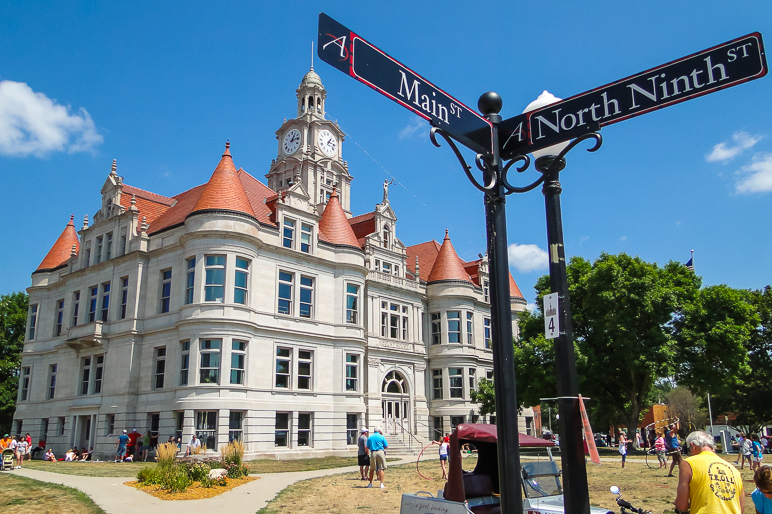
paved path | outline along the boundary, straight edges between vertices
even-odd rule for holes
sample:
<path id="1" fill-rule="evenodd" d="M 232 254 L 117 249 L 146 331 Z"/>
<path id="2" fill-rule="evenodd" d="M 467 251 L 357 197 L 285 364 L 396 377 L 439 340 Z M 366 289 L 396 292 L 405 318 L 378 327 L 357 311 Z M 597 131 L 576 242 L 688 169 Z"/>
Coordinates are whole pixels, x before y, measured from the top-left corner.
<path id="1" fill-rule="evenodd" d="M 210 514 L 218 512 L 232 514 L 253 514 L 262 508 L 282 490 L 298 481 L 329 475 L 344 473 L 359 473 L 359 466 L 300 472 L 258 474 L 259 479 L 230 490 L 213 498 L 200 500 L 178 501 L 161 500 L 124 484 L 125 482 L 134 481 L 137 477 L 87 477 L 55 473 L 28 469 L 14 470 L 14 474 L 45 482 L 60 484 L 77 489 L 85 493 L 108 514 L 165 514 L 174 510 L 183 511 L 187 514 Z M 415 457 L 404 457 L 399 461 L 389 462 L 389 466 L 413 462 Z"/>

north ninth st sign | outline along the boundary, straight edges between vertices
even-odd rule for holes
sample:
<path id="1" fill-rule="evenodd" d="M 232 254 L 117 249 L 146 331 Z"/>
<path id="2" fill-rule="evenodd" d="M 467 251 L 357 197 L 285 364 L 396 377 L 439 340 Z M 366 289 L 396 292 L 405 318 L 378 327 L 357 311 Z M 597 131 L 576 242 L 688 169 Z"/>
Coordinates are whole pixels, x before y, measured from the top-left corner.
<path id="1" fill-rule="evenodd" d="M 500 125 L 500 148 L 502 157 L 506 159 L 569 140 L 602 127 L 751 80 L 762 77 L 768 73 L 761 34 L 757 32 L 578 95 L 540 109 L 519 115 L 504 121 Z"/>

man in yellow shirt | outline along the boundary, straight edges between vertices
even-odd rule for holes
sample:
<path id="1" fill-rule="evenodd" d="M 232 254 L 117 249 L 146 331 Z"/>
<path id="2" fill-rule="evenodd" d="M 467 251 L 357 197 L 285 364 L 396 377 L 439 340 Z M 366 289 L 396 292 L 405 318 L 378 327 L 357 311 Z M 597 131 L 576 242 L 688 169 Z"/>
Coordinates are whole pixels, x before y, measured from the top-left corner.
<path id="1" fill-rule="evenodd" d="M 688 511 L 692 514 L 742 514 L 745 501 L 741 474 L 734 466 L 716 455 L 713 437 L 702 431 L 694 431 L 685 440 L 690 449 L 690 457 L 684 460 L 679 472 L 679 480 L 675 502 L 677 511 Z"/>

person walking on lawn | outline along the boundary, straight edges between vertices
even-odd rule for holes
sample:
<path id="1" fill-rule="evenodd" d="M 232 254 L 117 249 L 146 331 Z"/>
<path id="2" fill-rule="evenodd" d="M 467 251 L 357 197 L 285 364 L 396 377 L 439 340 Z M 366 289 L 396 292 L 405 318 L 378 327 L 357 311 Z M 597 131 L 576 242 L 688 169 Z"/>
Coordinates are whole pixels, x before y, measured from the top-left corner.
<path id="1" fill-rule="evenodd" d="M 715 454 L 715 443 L 712 436 L 703 431 L 694 431 L 685 439 L 689 449 L 690 457 L 686 458 L 680 466 L 677 493 L 674 503 L 678 513 L 688 511 L 692 514 L 742 514 L 745 502 L 742 477 L 736 467 Z"/>
<path id="2" fill-rule="evenodd" d="M 367 441 L 369 437 L 369 431 L 366 427 L 362 427 L 360 431 L 360 435 L 357 442 L 358 448 L 358 462 L 360 473 L 360 477 L 362 481 L 367 480 L 370 466 L 370 461 L 369 450 L 367 446 Z"/>
<path id="3" fill-rule="evenodd" d="M 370 452 L 371 462 L 370 461 L 369 483 L 368 488 L 372 488 L 374 475 L 376 472 L 380 483 L 380 488 L 385 488 L 384 477 L 384 472 L 387 467 L 386 463 L 385 450 L 388 446 L 387 442 L 381 431 L 380 427 L 375 427 L 374 432 L 367 440 L 367 446 Z"/>

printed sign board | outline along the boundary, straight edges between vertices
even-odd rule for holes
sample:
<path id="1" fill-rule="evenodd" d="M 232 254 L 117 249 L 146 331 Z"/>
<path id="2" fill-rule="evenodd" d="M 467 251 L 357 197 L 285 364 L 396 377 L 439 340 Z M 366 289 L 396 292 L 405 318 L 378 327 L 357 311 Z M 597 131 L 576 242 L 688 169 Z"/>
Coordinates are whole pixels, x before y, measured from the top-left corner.
<path id="1" fill-rule="evenodd" d="M 376 47 L 360 36 L 323 13 L 319 14 L 318 54 L 321 59 L 351 77 L 367 85 L 445 131 L 460 142 L 475 151 L 488 154 L 492 151 L 492 123 L 430 82 Z"/>
<path id="2" fill-rule="evenodd" d="M 560 333 L 558 310 L 558 293 L 551 293 L 543 297 L 543 307 L 545 327 L 545 337 L 548 339 L 553 339 L 558 337 Z"/>
<path id="3" fill-rule="evenodd" d="M 711 48 L 527 113 L 503 121 L 499 126 L 501 158 L 507 159 L 572 139 L 605 126 L 765 76 L 768 72 L 761 34 L 756 32 Z"/>

